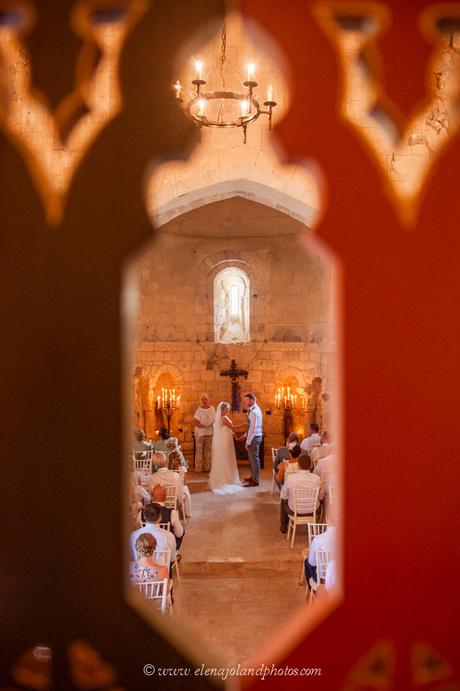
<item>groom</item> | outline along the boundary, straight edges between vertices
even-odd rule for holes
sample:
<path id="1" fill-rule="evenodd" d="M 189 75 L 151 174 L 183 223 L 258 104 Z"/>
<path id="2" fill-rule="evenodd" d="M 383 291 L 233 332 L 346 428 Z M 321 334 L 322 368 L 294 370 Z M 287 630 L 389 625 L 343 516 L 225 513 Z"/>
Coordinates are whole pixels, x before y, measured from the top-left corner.
<path id="1" fill-rule="evenodd" d="M 246 439 L 246 447 L 251 467 L 251 477 L 245 479 L 245 487 L 259 486 L 260 458 L 260 447 L 263 439 L 262 416 L 262 412 L 256 402 L 256 396 L 252 393 L 247 393 L 243 398 L 244 407 L 248 410 L 247 421 L 247 429 L 246 434 L 242 435 L 241 439 Z"/>

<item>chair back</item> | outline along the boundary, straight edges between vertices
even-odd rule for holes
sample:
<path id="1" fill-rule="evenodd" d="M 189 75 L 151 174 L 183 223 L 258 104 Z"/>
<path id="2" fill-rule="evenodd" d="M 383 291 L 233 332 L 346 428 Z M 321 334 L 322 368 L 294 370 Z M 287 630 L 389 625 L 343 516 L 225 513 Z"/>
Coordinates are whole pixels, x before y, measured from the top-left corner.
<path id="1" fill-rule="evenodd" d="M 315 514 L 317 507 L 320 488 L 316 487 L 317 488 L 296 488 L 292 489 L 293 495 L 294 514 Z"/>
<path id="2" fill-rule="evenodd" d="M 144 473 L 144 475 L 150 475 L 152 468 L 152 462 L 151 458 L 136 458 L 136 454 L 134 452 L 133 457 L 135 471 L 140 471 Z"/>
<path id="3" fill-rule="evenodd" d="M 328 487 L 329 501 L 329 505 L 335 504 L 336 492 L 335 488 L 333 484 L 329 483 Z"/>
<path id="4" fill-rule="evenodd" d="M 177 487 L 172 485 L 166 485 L 165 488 L 166 495 L 165 500 L 165 507 L 173 509 L 177 509 Z"/>
<path id="5" fill-rule="evenodd" d="M 168 520 L 168 522 L 161 522 L 158 524 L 160 528 L 164 529 L 165 530 L 171 530 L 171 524 Z"/>
<path id="6" fill-rule="evenodd" d="M 272 461 L 272 465 L 274 465 L 274 464 L 278 450 L 278 448 L 271 447 Z"/>
<path id="7" fill-rule="evenodd" d="M 308 535 L 308 545 L 310 548 L 313 538 L 325 532 L 328 527 L 328 523 L 307 523 Z"/>
<path id="8" fill-rule="evenodd" d="M 287 476 L 298 471 L 298 463 L 296 462 L 292 462 L 286 461 L 285 470 L 285 476 Z"/>
<path id="9" fill-rule="evenodd" d="M 316 581 L 319 583 L 325 583 L 326 574 L 327 568 L 329 562 L 334 559 L 334 550 L 329 550 L 317 549 L 316 553 L 317 576 Z"/>
<path id="10" fill-rule="evenodd" d="M 154 555 L 154 561 L 158 564 L 166 567 L 169 571 L 171 559 L 171 551 L 169 547 L 163 547 L 155 550 Z"/>
<path id="11" fill-rule="evenodd" d="M 163 613 L 166 611 L 166 606 L 168 590 L 168 579 L 164 579 L 159 581 L 148 581 L 136 583 L 134 584 L 142 593 L 145 597 L 153 602 L 158 609 Z"/>

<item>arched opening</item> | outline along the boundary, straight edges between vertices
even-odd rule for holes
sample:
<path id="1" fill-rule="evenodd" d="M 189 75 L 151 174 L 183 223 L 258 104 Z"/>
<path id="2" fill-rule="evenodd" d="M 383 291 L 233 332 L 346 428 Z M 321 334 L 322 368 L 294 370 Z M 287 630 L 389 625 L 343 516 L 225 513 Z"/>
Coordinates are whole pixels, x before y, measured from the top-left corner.
<path id="1" fill-rule="evenodd" d="M 214 278 L 214 339 L 216 343 L 244 343 L 250 341 L 250 285 L 248 276 L 242 269 L 235 267 L 228 267 L 219 271 Z"/>

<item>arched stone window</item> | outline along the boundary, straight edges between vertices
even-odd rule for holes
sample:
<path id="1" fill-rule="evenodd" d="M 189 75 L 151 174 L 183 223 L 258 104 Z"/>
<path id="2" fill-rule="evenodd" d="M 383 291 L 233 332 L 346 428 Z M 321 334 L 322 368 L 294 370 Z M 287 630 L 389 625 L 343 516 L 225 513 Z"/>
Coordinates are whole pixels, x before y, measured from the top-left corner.
<path id="1" fill-rule="evenodd" d="M 248 276 L 242 269 L 235 267 L 227 267 L 219 272 L 214 278 L 214 334 L 215 342 L 226 343 L 235 343 L 248 342 L 250 338 L 250 306 L 249 302 L 250 296 L 250 284 Z"/>

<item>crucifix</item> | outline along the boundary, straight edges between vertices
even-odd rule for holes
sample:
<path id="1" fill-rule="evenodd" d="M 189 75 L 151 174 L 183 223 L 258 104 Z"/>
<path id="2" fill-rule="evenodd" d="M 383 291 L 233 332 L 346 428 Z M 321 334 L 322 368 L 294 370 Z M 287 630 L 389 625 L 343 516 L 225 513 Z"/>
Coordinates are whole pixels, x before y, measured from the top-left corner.
<path id="1" fill-rule="evenodd" d="M 248 374 L 247 370 L 238 369 L 237 367 L 236 360 L 232 359 L 230 368 L 226 370 L 220 372 L 220 376 L 226 376 L 230 377 L 231 385 L 231 403 L 232 411 L 237 412 L 240 410 L 240 401 L 239 392 L 240 388 L 239 386 L 238 377 L 243 376 L 247 379 Z"/>

